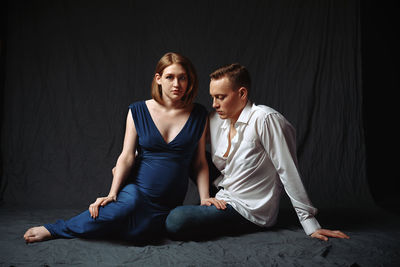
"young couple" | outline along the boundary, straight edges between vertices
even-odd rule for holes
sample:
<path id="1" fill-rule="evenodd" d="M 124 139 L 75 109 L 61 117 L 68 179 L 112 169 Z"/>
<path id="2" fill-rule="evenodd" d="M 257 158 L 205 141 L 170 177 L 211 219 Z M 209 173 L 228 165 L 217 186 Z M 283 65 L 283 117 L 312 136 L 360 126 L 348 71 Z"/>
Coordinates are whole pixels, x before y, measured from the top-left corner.
<path id="1" fill-rule="evenodd" d="M 238 64 L 232 64 L 219 68 L 210 75 L 210 93 L 215 111 L 209 115 L 204 107 L 193 102 L 198 90 L 198 79 L 192 63 L 182 55 L 175 53 L 167 53 L 161 58 L 156 67 L 151 87 L 152 99 L 131 104 L 126 119 L 126 129 L 122 151 L 113 170 L 113 179 L 108 196 L 99 198 L 84 212 L 68 220 L 59 220 L 54 223 L 28 229 L 24 236 L 26 242 L 31 243 L 57 238 L 113 238 L 135 241 L 146 241 L 166 233 L 173 239 L 188 239 L 232 233 L 238 230 L 259 230 L 274 225 L 277 219 L 281 194 L 284 190 L 289 197 L 306 234 L 326 241 L 329 237 L 350 238 L 342 232 L 322 229 L 315 217 L 316 211 L 309 200 L 298 171 L 296 153 L 295 130 L 281 114 L 269 107 L 252 104 L 248 98 L 251 87 L 250 76 L 246 68 Z M 211 141 L 211 158 L 222 175 L 214 182 L 219 190 L 215 197 L 209 197 L 209 169 L 205 153 L 207 140 Z M 201 201 L 200 205 L 181 206 L 186 193 L 189 174 L 195 176 Z"/>

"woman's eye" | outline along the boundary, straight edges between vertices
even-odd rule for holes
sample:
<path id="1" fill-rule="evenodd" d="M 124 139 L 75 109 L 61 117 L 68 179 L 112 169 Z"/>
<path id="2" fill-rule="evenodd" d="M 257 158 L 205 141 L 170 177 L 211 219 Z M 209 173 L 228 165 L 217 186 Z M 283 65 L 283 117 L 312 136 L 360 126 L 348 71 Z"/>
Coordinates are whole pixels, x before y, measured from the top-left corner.
<path id="1" fill-rule="evenodd" d="M 174 77 L 170 76 L 166 76 L 166 79 L 172 79 Z"/>
<path id="2" fill-rule="evenodd" d="M 182 76 L 179 78 L 181 81 L 185 81 L 186 79 L 186 77 L 184 76 Z"/>

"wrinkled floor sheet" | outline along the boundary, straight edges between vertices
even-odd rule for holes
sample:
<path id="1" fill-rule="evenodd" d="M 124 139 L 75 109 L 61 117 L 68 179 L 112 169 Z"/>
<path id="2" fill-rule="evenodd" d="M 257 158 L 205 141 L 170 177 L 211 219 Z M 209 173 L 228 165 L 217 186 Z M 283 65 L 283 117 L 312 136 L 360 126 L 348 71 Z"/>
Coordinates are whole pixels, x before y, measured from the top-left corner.
<path id="1" fill-rule="evenodd" d="M 107 240 L 60 239 L 26 245 L 22 237 L 26 229 L 30 227 L 54 221 L 59 218 L 68 218 L 76 214 L 78 210 L 65 209 L 55 210 L 43 210 L 18 209 L 10 207 L 0 207 L 0 266 L 185 266 L 400 266 L 400 216 L 393 213 L 389 213 L 379 210 L 365 212 L 359 211 L 334 212 L 324 211 L 325 217 L 318 217 L 321 224 L 327 228 L 332 226 L 342 230 L 352 238 L 348 240 L 331 239 L 327 242 L 313 239 L 305 235 L 295 217 L 293 211 L 281 211 L 279 221 L 277 226 L 267 231 L 233 236 L 218 237 L 212 240 L 187 242 L 175 241 L 165 238 L 156 243 L 140 245 L 123 242 Z"/>

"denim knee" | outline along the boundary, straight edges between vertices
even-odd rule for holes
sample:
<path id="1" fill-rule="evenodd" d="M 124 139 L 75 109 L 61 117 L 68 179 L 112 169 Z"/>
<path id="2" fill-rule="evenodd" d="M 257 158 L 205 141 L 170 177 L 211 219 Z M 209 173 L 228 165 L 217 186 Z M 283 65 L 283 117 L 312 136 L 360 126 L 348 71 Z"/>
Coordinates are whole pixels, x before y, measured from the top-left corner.
<path id="1" fill-rule="evenodd" d="M 187 217 L 183 207 L 177 207 L 170 212 L 166 219 L 165 223 L 165 227 L 168 234 L 176 235 L 184 231 L 185 226 L 187 223 Z"/>

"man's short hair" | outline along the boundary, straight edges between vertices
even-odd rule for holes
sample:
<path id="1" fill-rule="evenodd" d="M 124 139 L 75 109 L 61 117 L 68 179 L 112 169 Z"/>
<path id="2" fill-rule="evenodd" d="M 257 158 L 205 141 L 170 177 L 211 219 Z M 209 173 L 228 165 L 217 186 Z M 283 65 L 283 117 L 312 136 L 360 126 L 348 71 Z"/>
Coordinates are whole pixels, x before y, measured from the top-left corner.
<path id="1" fill-rule="evenodd" d="M 226 77 L 231 81 L 234 86 L 233 90 L 237 90 L 241 87 L 245 87 L 249 93 L 250 89 L 251 83 L 250 75 L 247 69 L 243 66 L 238 63 L 233 63 L 219 68 L 210 74 L 211 81 L 212 80 L 217 80 Z"/>

